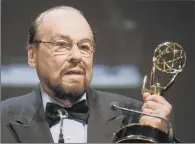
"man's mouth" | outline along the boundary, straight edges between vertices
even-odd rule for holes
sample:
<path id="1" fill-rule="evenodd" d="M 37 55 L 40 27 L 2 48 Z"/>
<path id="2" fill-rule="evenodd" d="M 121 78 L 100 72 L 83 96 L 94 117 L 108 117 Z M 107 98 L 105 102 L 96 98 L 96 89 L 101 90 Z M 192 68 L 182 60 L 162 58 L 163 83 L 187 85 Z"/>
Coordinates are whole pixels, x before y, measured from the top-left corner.
<path id="1" fill-rule="evenodd" d="M 79 70 L 70 70 L 66 72 L 65 75 L 83 75 L 85 73 L 83 71 Z"/>

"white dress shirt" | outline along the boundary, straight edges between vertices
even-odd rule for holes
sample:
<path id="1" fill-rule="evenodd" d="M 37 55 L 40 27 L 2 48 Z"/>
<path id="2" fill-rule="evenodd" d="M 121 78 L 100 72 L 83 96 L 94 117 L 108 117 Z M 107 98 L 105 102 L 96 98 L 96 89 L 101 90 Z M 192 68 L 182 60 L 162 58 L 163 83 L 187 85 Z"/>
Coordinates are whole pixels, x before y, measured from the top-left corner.
<path id="1" fill-rule="evenodd" d="M 63 130 L 64 142 L 67 143 L 87 143 L 87 124 L 76 121 L 71 119 L 66 119 L 66 117 L 63 121 Z M 55 125 L 50 128 L 50 129 L 54 142 L 54 143 L 58 143 L 59 136 L 60 132 L 60 121 Z M 47 95 L 41 87 L 42 100 L 44 109 L 45 111 L 46 105 L 49 102 L 54 103 L 60 105 L 62 105 L 50 96 Z M 85 93 L 78 102 L 84 99 L 86 99 L 86 93 Z"/>

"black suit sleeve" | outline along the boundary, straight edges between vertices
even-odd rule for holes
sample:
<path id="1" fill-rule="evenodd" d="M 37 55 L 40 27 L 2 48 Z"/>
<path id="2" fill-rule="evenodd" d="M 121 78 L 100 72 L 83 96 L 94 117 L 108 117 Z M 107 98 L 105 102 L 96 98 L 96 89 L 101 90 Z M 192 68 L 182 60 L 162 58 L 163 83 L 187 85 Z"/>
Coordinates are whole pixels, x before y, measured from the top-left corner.
<path id="1" fill-rule="evenodd" d="M 9 122 L 8 115 L 8 114 L 4 112 L 3 111 L 1 107 L 1 143 L 17 143 L 16 139 L 14 138 L 12 133 L 11 132 L 10 127 L 8 125 L 8 120 Z"/>

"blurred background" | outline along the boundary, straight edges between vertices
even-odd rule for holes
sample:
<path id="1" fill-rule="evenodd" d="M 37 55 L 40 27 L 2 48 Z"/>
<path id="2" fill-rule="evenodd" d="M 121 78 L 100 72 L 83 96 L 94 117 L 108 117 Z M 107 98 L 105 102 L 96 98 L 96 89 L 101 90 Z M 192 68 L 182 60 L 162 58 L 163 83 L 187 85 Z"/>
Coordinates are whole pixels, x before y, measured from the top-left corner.
<path id="1" fill-rule="evenodd" d="M 97 48 L 95 53 L 94 68 L 94 74 L 91 86 L 97 89 L 122 94 L 142 101 L 141 91 L 142 81 L 145 74 L 149 75 L 152 65 L 152 58 L 155 48 L 161 43 L 165 41 L 172 41 L 181 44 L 186 51 L 187 55 L 187 64 L 183 71 L 177 78 L 173 86 L 166 92 L 165 97 L 173 106 L 173 112 L 171 120 L 177 136 L 182 142 L 195 142 L 194 132 L 195 128 L 195 118 L 194 105 L 195 99 L 194 90 L 194 85 L 195 45 L 194 41 L 195 25 L 194 1 L 179 1 L 155 0 L 151 1 L 145 0 L 76 0 L 41 0 L 43 1 L 35 0 L 4 0 L 1 4 L 1 63 L 1 100 L 24 94 L 30 92 L 39 82 L 34 69 L 28 67 L 27 62 L 27 53 L 26 49 L 27 33 L 31 22 L 35 19 L 38 14 L 51 7 L 62 5 L 72 6 L 82 11 L 90 23 L 95 33 Z"/>

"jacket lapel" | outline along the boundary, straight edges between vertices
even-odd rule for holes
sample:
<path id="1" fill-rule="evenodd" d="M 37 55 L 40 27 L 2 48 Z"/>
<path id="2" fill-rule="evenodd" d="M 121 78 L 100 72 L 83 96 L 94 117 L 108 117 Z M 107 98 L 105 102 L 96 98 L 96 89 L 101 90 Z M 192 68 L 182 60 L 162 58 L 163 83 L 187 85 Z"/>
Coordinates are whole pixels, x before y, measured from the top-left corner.
<path id="1" fill-rule="evenodd" d="M 8 127 L 11 131 L 14 136 L 17 140 L 18 142 L 31 143 L 43 143 L 41 142 L 49 143 L 53 143 L 53 141 L 51 133 L 47 122 L 44 115 L 44 110 L 43 108 L 41 95 L 39 85 L 29 96 L 29 100 L 22 109 L 20 113 L 15 120 L 11 121 L 9 121 Z"/>
<path id="2" fill-rule="evenodd" d="M 111 143 L 112 141 L 113 135 L 120 127 L 124 118 L 124 114 L 123 116 L 121 113 L 110 110 L 110 104 L 108 104 L 100 98 L 96 92 L 96 91 L 90 89 L 87 93 L 87 96 L 90 109 L 90 116 L 88 120 L 88 136 L 87 141 L 88 143 L 99 142 L 97 143 L 105 142 L 103 143 L 107 142 Z"/>

